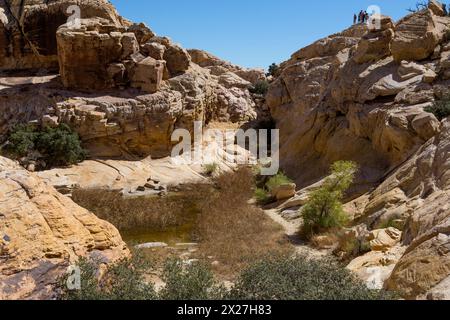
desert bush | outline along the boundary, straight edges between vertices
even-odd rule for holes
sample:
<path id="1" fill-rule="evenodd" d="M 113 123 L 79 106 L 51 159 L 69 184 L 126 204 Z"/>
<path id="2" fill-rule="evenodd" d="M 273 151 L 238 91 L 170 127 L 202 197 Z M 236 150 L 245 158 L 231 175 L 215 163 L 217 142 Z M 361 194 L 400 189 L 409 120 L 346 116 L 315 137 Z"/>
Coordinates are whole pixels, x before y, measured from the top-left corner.
<path id="1" fill-rule="evenodd" d="M 218 164 L 214 162 L 215 163 L 205 164 L 204 167 L 204 174 L 208 176 L 212 176 L 219 170 L 219 166 Z"/>
<path id="2" fill-rule="evenodd" d="M 302 256 L 269 256 L 256 262 L 242 272 L 229 294 L 229 298 L 240 300 L 381 300 L 390 299 L 392 296 L 386 292 L 377 290 L 369 290 L 362 281 L 358 279 L 342 266 L 331 260 L 325 259 L 312 259 Z"/>
<path id="3" fill-rule="evenodd" d="M 172 258 L 167 260 L 164 270 L 162 279 L 166 284 L 159 294 L 159 298 L 163 300 L 204 300 L 220 298 L 223 288 L 215 281 L 213 273 L 205 263 L 201 262 L 194 262 L 188 265 L 184 264 L 182 260 L 176 258 Z"/>
<path id="4" fill-rule="evenodd" d="M 59 284 L 60 299 L 65 300 L 149 300 L 156 299 L 157 296 L 152 283 L 145 282 L 145 273 L 150 269 L 150 265 L 146 259 L 136 252 L 131 259 L 124 259 L 113 265 L 108 268 L 103 275 L 99 279 L 99 266 L 98 262 L 81 259 L 78 264 L 81 274 L 81 286 L 79 290 L 68 290 L 66 284 L 69 276 L 67 275 L 60 279 Z"/>
<path id="5" fill-rule="evenodd" d="M 268 92 L 269 86 L 269 82 L 266 80 L 260 80 L 256 82 L 249 90 L 251 93 L 256 94 L 264 95 Z"/>
<path id="6" fill-rule="evenodd" d="M 202 262 L 184 263 L 178 258 L 167 259 L 162 275 L 165 285 L 159 292 L 155 291 L 152 283 L 146 282 L 144 275 L 154 271 L 153 266 L 138 255 L 130 259 L 123 260 L 107 269 L 102 277 L 98 281 L 98 265 L 85 259 L 80 260 L 79 265 L 81 272 L 81 290 L 67 290 L 66 284 L 67 276 L 60 280 L 58 290 L 60 299 L 67 300 L 206 300 L 214 299 L 253 300 L 385 300 L 394 298 L 393 294 L 380 290 L 370 290 L 362 282 L 336 261 L 328 259 L 311 259 L 304 256 L 299 256 L 272 254 L 262 257 L 248 265 L 245 269 L 241 271 L 234 285 L 228 289 L 217 281 L 208 265 Z"/>
<path id="7" fill-rule="evenodd" d="M 270 178 L 266 183 L 266 187 L 269 192 L 273 191 L 275 189 L 284 184 L 290 183 L 294 182 L 283 173 L 281 172 L 276 175 Z"/>
<path id="8" fill-rule="evenodd" d="M 254 196 L 258 204 L 264 205 L 270 203 L 272 200 L 272 198 L 265 189 L 261 188 L 256 188 L 255 191 Z"/>
<path id="9" fill-rule="evenodd" d="M 42 128 L 29 125 L 19 125 L 12 129 L 7 142 L 6 148 L 8 153 L 17 158 L 28 157 L 33 160 L 42 160 L 46 163 L 46 168 L 75 164 L 84 160 L 86 156 L 86 151 L 82 148 L 80 139 L 76 133 L 71 130 L 66 124 L 61 124 L 55 128 L 46 127 Z"/>
<path id="10" fill-rule="evenodd" d="M 302 234 L 309 237 L 316 233 L 319 233 L 334 228 L 341 228 L 347 221 L 347 216 L 343 209 L 342 200 L 346 192 L 353 182 L 358 167 L 355 163 L 347 161 L 339 161 L 332 165 L 330 177 L 326 178 L 322 186 L 310 194 L 308 201 L 302 209 L 302 214 L 304 221 L 302 229 Z"/>
<path id="11" fill-rule="evenodd" d="M 445 99 L 439 100 L 433 103 L 431 106 L 424 108 L 425 111 L 434 114 L 438 120 L 442 121 L 444 119 L 450 116 L 450 97 L 446 97 Z"/>

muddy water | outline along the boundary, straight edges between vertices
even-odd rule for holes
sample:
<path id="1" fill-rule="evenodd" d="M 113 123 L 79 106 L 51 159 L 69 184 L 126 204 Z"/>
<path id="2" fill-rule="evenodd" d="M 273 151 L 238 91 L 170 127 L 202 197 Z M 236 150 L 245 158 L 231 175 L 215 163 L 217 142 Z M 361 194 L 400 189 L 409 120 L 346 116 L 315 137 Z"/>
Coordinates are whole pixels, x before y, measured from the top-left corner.
<path id="1" fill-rule="evenodd" d="M 132 245 L 154 242 L 162 242 L 172 246 L 181 243 L 187 243 L 196 242 L 195 229 L 197 219 L 201 209 L 201 203 L 207 193 L 211 191 L 213 186 L 202 186 L 189 187 L 185 190 L 161 197 L 157 196 L 142 197 L 130 199 L 124 198 L 118 193 L 105 191 L 81 190 L 73 192 L 73 198 L 75 202 L 91 211 L 100 218 L 110 222 L 118 228 L 125 242 Z"/>

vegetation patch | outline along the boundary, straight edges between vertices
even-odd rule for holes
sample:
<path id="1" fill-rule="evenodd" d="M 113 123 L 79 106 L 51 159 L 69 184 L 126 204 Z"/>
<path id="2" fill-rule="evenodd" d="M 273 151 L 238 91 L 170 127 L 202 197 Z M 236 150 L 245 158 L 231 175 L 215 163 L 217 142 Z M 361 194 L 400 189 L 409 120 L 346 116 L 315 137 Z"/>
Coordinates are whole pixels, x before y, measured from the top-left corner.
<path id="1" fill-rule="evenodd" d="M 258 261 L 242 272 L 235 285 L 230 292 L 231 299 L 246 300 L 379 300 L 392 299 L 391 295 L 383 291 L 375 290 L 369 290 L 363 282 L 358 279 L 342 266 L 331 260 L 325 259 L 321 260 L 308 258 L 303 256 L 292 257 L 288 256 L 269 256 Z"/>
<path id="2" fill-rule="evenodd" d="M 322 186 L 309 195 L 309 200 L 301 210 L 304 221 L 301 234 L 310 238 L 315 234 L 325 232 L 331 229 L 343 227 L 347 223 L 348 219 L 343 207 L 342 201 L 346 192 L 353 182 L 358 167 L 355 163 L 347 161 L 339 161 L 332 165 L 330 176 L 326 178 Z"/>
<path id="3" fill-rule="evenodd" d="M 283 173 L 279 171 L 279 173 L 271 177 L 263 177 L 256 173 L 256 183 L 257 187 L 254 192 L 254 197 L 259 204 L 264 205 L 272 202 L 276 200 L 273 196 L 272 193 L 274 190 L 283 185 L 293 183 L 293 181 Z"/>
<path id="4" fill-rule="evenodd" d="M 82 147 L 78 134 L 74 132 L 65 124 L 61 124 L 55 128 L 47 127 L 42 128 L 30 125 L 19 125 L 13 128 L 8 138 L 5 148 L 6 153 L 13 158 L 18 159 L 25 163 L 36 163 L 38 169 L 48 169 L 57 166 L 65 166 L 75 164 L 84 160 L 86 156 L 86 152 Z"/>
<path id="5" fill-rule="evenodd" d="M 255 94 L 264 95 L 268 92 L 269 86 L 269 82 L 266 80 L 259 80 L 248 90 L 252 93 Z"/>
<path id="6" fill-rule="evenodd" d="M 219 166 L 216 162 L 204 165 L 204 173 L 205 175 L 210 177 L 217 173 L 219 169 Z"/>
<path id="7" fill-rule="evenodd" d="M 233 285 L 228 289 L 215 279 L 211 270 L 207 265 L 197 262 L 188 265 L 177 259 L 168 259 L 162 272 L 163 287 L 159 291 L 155 289 L 155 284 L 149 279 L 148 275 L 155 272 L 151 263 L 135 252 L 133 258 L 124 260 L 107 268 L 101 277 L 98 276 L 98 264 L 83 259 L 78 263 L 81 273 L 81 279 L 80 288 L 72 290 L 67 289 L 69 275 L 61 278 L 58 286 L 59 298 L 66 300 L 191 300 L 225 299 L 242 300 L 386 300 L 395 298 L 393 294 L 380 290 L 370 290 L 364 284 L 341 265 L 332 260 L 324 259 L 312 259 L 302 256 L 293 257 L 289 255 L 267 255 L 250 264 L 246 269 L 241 272 Z"/>
<path id="8" fill-rule="evenodd" d="M 450 116 L 450 97 L 448 97 L 442 100 L 435 101 L 431 106 L 424 108 L 425 111 L 431 113 L 435 115 L 437 119 L 441 121 L 446 118 Z"/>
<path id="9" fill-rule="evenodd" d="M 254 178 L 252 170 L 248 168 L 241 168 L 236 172 L 226 173 L 215 179 L 216 189 L 214 193 L 203 200 L 196 225 L 196 234 L 200 243 L 199 248 L 200 258 L 212 257 L 220 263 L 214 270 L 226 277 L 231 277 L 256 258 L 270 252 L 286 252 L 292 250 L 281 227 L 275 223 L 259 208 L 248 203 L 253 198 L 254 188 Z"/>

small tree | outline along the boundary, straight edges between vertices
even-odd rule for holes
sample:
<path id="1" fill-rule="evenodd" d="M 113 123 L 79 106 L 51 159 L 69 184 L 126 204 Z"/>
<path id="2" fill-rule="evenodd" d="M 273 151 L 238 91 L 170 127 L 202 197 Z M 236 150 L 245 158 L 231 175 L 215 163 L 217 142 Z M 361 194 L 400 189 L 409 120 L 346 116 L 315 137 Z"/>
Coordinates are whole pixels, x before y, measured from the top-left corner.
<path id="1" fill-rule="evenodd" d="M 268 71 L 267 75 L 266 73 L 267 76 L 271 76 L 275 77 L 277 74 L 279 70 L 279 66 L 275 63 L 273 63 L 269 66 Z"/>
<path id="2" fill-rule="evenodd" d="M 342 200 L 346 192 L 353 182 L 358 167 L 355 163 L 347 161 L 340 161 L 333 164 L 331 168 L 331 175 L 326 179 L 321 187 L 315 191 L 311 193 L 308 201 L 302 209 L 302 215 L 304 220 L 303 229 L 303 234 L 308 236 L 334 228 L 341 228 L 347 221 L 347 217 L 343 209 Z"/>
<path id="3" fill-rule="evenodd" d="M 428 5 L 428 1 L 418 1 L 415 6 L 415 8 L 411 8 L 407 9 L 409 12 L 413 13 L 418 12 L 422 10 L 427 9 Z"/>

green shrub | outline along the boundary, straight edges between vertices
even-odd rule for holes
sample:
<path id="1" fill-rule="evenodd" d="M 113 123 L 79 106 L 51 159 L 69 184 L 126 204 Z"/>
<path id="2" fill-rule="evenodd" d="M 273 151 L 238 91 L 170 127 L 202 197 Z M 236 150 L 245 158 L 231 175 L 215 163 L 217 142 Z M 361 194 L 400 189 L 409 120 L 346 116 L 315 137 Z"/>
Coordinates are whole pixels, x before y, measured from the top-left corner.
<path id="1" fill-rule="evenodd" d="M 179 259 L 169 259 L 166 263 L 163 274 L 163 281 L 167 284 L 161 291 L 159 296 L 163 300 L 201 300 L 214 299 L 218 298 L 222 295 L 221 291 L 224 290 L 214 281 L 214 276 L 210 269 L 204 264 L 200 262 L 196 262 L 186 265 Z"/>
<path id="2" fill-rule="evenodd" d="M 156 299 L 156 293 L 153 286 L 145 281 L 145 274 L 150 268 L 148 263 L 140 254 L 136 254 L 130 259 L 125 259 L 120 261 L 107 269 L 101 279 L 98 279 L 98 263 L 86 260 L 87 259 L 81 259 L 78 264 L 81 274 L 81 286 L 79 290 L 68 290 L 66 285 L 69 276 L 64 276 L 59 282 L 60 299 L 65 300 L 149 300 Z"/>
<path id="3" fill-rule="evenodd" d="M 369 290 L 363 282 L 358 279 L 342 266 L 331 260 L 310 259 L 303 256 L 292 257 L 288 256 L 272 256 L 258 261 L 242 272 L 229 294 L 229 299 L 244 300 L 381 300 L 391 299 L 391 295 L 383 291 L 375 290 Z"/>
<path id="4" fill-rule="evenodd" d="M 214 162 L 215 163 L 205 164 L 204 167 L 204 171 L 205 175 L 210 176 L 214 175 L 219 169 L 219 165 L 218 164 Z"/>
<path id="5" fill-rule="evenodd" d="M 46 161 L 50 166 L 54 166 L 74 164 L 84 160 L 86 155 L 85 150 L 81 147 L 81 143 L 78 134 L 74 132 L 65 124 L 62 124 L 55 128 L 46 127 L 39 135 L 36 143 L 37 149 L 46 156 Z"/>
<path id="6" fill-rule="evenodd" d="M 260 80 L 256 82 L 249 90 L 251 93 L 256 94 L 264 95 L 268 92 L 269 86 L 269 82 L 266 80 Z"/>
<path id="7" fill-rule="evenodd" d="M 33 126 L 27 125 L 17 125 L 12 131 L 9 137 L 8 142 L 8 148 L 10 152 L 19 157 L 23 157 L 26 156 L 36 148 L 35 144 L 38 137 L 38 134 Z"/>
<path id="8" fill-rule="evenodd" d="M 347 190 L 353 182 L 357 169 L 356 163 L 345 161 L 340 161 L 333 164 L 331 170 L 331 175 L 326 179 L 321 187 L 309 195 L 309 200 L 301 210 L 304 222 L 302 231 L 303 235 L 310 236 L 334 228 L 341 228 L 347 221 L 347 216 L 343 209 L 342 200 Z"/>
<path id="9" fill-rule="evenodd" d="M 269 203 L 272 199 L 272 198 L 265 189 L 261 188 L 256 188 L 254 195 L 255 198 L 257 202 L 258 203 L 263 205 Z"/>
<path id="10" fill-rule="evenodd" d="M 210 268 L 205 264 L 198 262 L 186 265 L 179 259 L 168 259 L 164 268 L 162 280 L 167 284 L 158 294 L 154 289 L 153 284 L 146 282 L 145 275 L 152 271 L 152 267 L 138 255 L 128 260 L 123 260 L 106 270 L 100 280 L 98 280 L 98 264 L 82 259 L 78 265 L 81 271 L 81 290 L 68 290 L 66 286 L 68 275 L 59 280 L 59 298 L 66 300 L 203 300 L 231 299 L 236 300 L 378 300 L 395 298 L 393 295 L 384 291 L 368 289 L 363 282 L 359 280 L 341 265 L 330 259 L 310 259 L 304 256 L 278 255 L 270 255 L 255 262 L 240 273 L 233 287 L 227 289 L 216 282 Z"/>
<path id="11" fill-rule="evenodd" d="M 63 166 L 77 163 L 83 161 L 86 156 L 85 150 L 81 147 L 81 143 L 78 135 L 74 132 L 65 124 L 61 124 L 55 128 L 46 127 L 40 128 L 28 125 L 21 125 L 17 126 L 12 130 L 7 142 L 7 151 L 17 158 L 28 157 L 32 160 L 43 160 L 46 164 L 46 168 L 57 166 Z M 37 157 L 40 159 L 35 159 Z"/>
<path id="12" fill-rule="evenodd" d="M 448 98 L 434 102 L 431 106 L 424 108 L 425 111 L 434 114 L 438 120 L 442 121 L 444 119 L 450 116 L 450 97 L 446 97 Z"/>
<path id="13" fill-rule="evenodd" d="M 266 186 L 266 187 L 270 193 L 272 191 L 275 189 L 280 186 L 284 184 L 290 183 L 294 182 L 289 178 L 285 175 L 286 174 L 280 172 L 276 175 L 272 177 L 267 181 Z"/>

